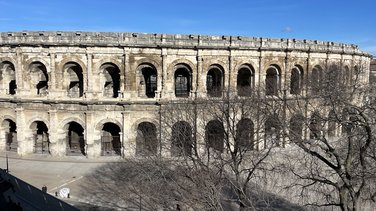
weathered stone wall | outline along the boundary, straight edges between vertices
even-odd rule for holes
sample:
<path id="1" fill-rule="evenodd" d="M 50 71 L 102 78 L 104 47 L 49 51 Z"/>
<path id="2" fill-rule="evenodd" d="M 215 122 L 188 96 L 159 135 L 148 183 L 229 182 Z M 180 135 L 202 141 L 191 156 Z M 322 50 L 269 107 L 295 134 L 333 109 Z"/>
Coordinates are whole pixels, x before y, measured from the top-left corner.
<path id="1" fill-rule="evenodd" d="M 18 153 L 22 155 L 34 153 L 36 129 L 31 129 L 31 124 L 36 121 L 43 122 L 48 127 L 49 151 L 52 156 L 66 156 L 68 123 L 75 122 L 84 128 L 85 149 L 87 157 L 97 157 L 101 155 L 101 140 L 103 125 L 108 122 L 120 126 L 121 154 L 125 156 L 135 156 L 137 130 L 140 123 L 147 122 L 154 124 L 159 133 L 159 110 L 161 105 L 174 101 L 204 99 L 208 98 L 206 85 L 209 70 L 214 67 L 222 70 L 222 92 L 236 95 L 238 70 L 246 64 L 253 69 L 254 86 L 264 86 L 266 71 L 270 66 L 277 67 L 279 71 L 279 89 L 285 91 L 289 97 L 291 69 L 298 65 L 303 73 L 304 80 L 308 81 L 311 71 L 317 64 L 324 68 L 333 62 L 354 71 L 354 67 L 369 67 L 364 70 L 362 79 L 364 83 L 368 82 L 370 56 L 354 45 L 308 40 L 259 38 L 232 36 L 170 35 L 164 34 L 65 32 L 18 32 L 14 33 L 0 33 L 0 124 L 0 148 L 6 149 L 6 135 L 11 129 L 4 122 L 14 121 L 17 127 Z M 184 98 L 175 96 L 175 72 L 180 65 L 184 65 L 190 72 L 191 85 L 188 96 Z M 117 68 L 120 82 L 118 92 L 116 97 L 106 95 L 105 87 L 109 77 L 103 69 L 107 65 Z M 147 97 L 145 93 L 145 78 L 142 71 L 145 66 L 156 70 L 156 86 L 155 97 Z M 82 97 L 67 93 L 73 81 L 80 77 L 72 74 L 78 66 L 82 74 Z M 48 84 L 47 91 L 38 88 L 38 82 L 46 80 Z M 33 64 L 45 68 L 46 75 L 32 69 Z M 302 94 L 308 95 L 308 83 L 304 83 Z M 13 95 L 10 83 L 14 79 L 17 85 Z M 162 137 L 165 141 L 170 139 Z"/>

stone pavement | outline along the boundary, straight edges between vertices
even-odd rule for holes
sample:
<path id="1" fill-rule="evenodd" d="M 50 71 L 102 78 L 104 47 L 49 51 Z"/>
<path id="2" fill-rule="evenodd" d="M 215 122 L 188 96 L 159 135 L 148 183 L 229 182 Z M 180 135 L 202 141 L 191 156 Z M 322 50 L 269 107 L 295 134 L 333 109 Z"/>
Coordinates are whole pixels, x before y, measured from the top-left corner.
<path id="1" fill-rule="evenodd" d="M 8 155 L 9 173 L 40 189 L 45 185 L 47 186 L 47 192 L 53 195 L 62 188 L 70 188 L 70 200 L 62 199 L 72 204 L 76 202 L 80 201 L 80 183 L 84 178 L 85 174 L 92 172 L 96 168 L 109 162 L 116 162 L 121 161 L 121 157 L 106 157 L 95 159 L 89 159 L 83 156 L 74 156 L 61 158 L 57 158 L 46 155 L 41 155 L 35 154 L 27 156 L 20 156 L 13 152 L 8 152 L 0 151 L 0 168 L 6 169 L 6 155 Z"/>

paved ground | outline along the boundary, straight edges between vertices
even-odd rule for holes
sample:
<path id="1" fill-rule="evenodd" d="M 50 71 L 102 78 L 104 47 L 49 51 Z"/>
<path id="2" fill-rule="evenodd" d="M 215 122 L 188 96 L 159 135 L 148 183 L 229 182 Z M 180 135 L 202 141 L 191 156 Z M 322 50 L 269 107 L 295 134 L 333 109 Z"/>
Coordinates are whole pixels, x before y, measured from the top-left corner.
<path id="1" fill-rule="evenodd" d="M 80 186 L 80 182 L 84 180 L 83 176 L 91 172 L 96 168 L 109 162 L 119 161 L 121 159 L 117 157 L 107 157 L 96 159 L 95 160 L 77 156 L 61 158 L 55 158 L 45 155 L 31 155 L 22 157 L 13 152 L 6 152 L 0 151 L 0 168 L 5 169 L 6 167 L 6 155 L 8 155 L 9 171 L 13 175 L 36 187 L 41 189 L 43 185 L 46 185 L 49 193 L 53 195 L 61 189 L 65 187 L 70 188 L 71 198 L 67 201 L 74 204 L 74 203 L 79 201 Z"/>

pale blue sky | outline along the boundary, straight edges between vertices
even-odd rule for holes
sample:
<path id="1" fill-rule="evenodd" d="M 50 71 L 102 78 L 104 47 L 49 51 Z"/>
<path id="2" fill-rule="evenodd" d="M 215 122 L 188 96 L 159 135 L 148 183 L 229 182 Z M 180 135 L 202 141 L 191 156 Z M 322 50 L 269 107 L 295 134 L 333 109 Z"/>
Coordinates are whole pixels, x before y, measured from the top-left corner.
<path id="1" fill-rule="evenodd" d="M 304 39 L 330 41 L 357 44 L 364 50 L 376 56 L 376 0 L 252 0 L 236 0 L 232 1 L 210 0 L 189 0 L 183 1 L 173 0 L 28 0 L 0 0 L 0 31 L 6 32 L 11 31 L 37 30 L 82 31 L 131 32 L 162 33 L 202 34 L 211 35 L 225 35 Z"/>

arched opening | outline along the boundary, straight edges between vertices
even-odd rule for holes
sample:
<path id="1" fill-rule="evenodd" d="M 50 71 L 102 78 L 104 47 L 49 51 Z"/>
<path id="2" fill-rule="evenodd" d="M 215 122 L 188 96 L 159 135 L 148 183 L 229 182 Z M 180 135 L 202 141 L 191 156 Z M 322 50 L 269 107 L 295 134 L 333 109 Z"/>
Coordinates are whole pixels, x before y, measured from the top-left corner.
<path id="1" fill-rule="evenodd" d="M 5 61 L 0 64 L 0 69 L 1 73 L 0 78 L 3 86 L 6 91 L 6 94 L 9 95 L 15 95 L 16 93 L 17 88 L 16 81 L 16 76 L 15 69 L 14 65 L 11 62 Z"/>
<path id="2" fill-rule="evenodd" d="M 289 137 L 292 142 L 298 142 L 302 140 L 303 132 L 304 118 L 302 115 L 298 114 L 291 117 L 290 122 L 290 126 Z"/>
<path id="3" fill-rule="evenodd" d="M 40 62 L 34 62 L 30 64 L 29 68 L 31 80 L 31 83 L 33 83 L 36 90 L 36 94 L 42 96 L 44 96 L 48 94 L 48 83 L 49 79 L 46 67 Z"/>
<path id="4" fill-rule="evenodd" d="M 182 121 L 175 123 L 172 128 L 171 152 L 172 157 L 173 156 L 190 156 L 192 153 L 192 129 L 189 123 Z"/>
<path id="5" fill-rule="evenodd" d="M 108 156 L 117 155 L 121 156 L 121 138 L 120 134 L 121 130 L 119 126 L 116 124 L 109 122 L 104 124 L 102 129 L 101 144 L 101 155 L 104 156 Z"/>
<path id="6" fill-rule="evenodd" d="M 221 97 L 222 95 L 223 76 L 223 72 L 220 68 L 216 66 L 211 66 L 207 74 L 207 78 L 206 82 L 207 92 L 208 96 L 213 97 Z"/>
<path id="7" fill-rule="evenodd" d="M 252 90 L 254 86 L 254 71 L 252 67 L 250 66 L 243 66 L 239 69 L 237 77 L 237 88 L 238 96 L 251 96 L 252 94 Z"/>
<path id="8" fill-rule="evenodd" d="M 211 120 L 206 126 L 205 135 L 207 147 L 208 149 L 211 148 L 217 151 L 222 153 L 224 149 L 224 128 L 222 123 L 218 120 Z"/>
<path id="9" fill-rule="evenodd" d="M 5 147 L 6 151 L 13 151 L 17 152 L 18 145 L 17 136 L 17 130 L 16 123 L 13 121 L 9 119 L 5 119 L 2 123 L 2 129 L 4 130 L 5 134 L 4 133 L 5 137 L 6 146 Z"/>
<path id="10" fill-rule="evenodd" d="M 80 65 L 74 62 L 70 62 L 66 64 L 65 64 L 63 69 L 64 69 L 66 77 L 68 78 L 64 79 L 67 81 L 68 91 L 68 96 L 71 97 L 82 97 L 83 95 L 83 73 L 82 69 Z"/>
<path id="11" fill-rule="evenodd" d="M 246 118 L 242 118 L 238 123 L 236 129 L 237 129 L 236 134 L 235 146 L 235 150 L 240 151 L 246 151 L 254 149 L 255 146 L 254 141 L 254 125 L 251 119 Z"/>
<path id="12" fill-rule="evenodd" d="M 290 94 L 292 94 L 296 95 L 301 94 L 301 93 L 303 86 L 303 71 L 301 67 L 297 66 L 296 66 L 292 69 L 291 73 L 290 84 Z"/>
<path id="13" fill-rule="evenodd" d="M 155 93 L 157 89 L 157 71 L 153 66 L 145 64 L 141 66 L 141 73 L 142 75 L 140 79 L 140 90 L 141 88 L 144 92 L 145 96 L 149 98 L 153 98 L 155 97 Z"/>
<path id="14" fill-rule="evenodd" d="M 43 154 L 48 154 L 50 153 L 49 146 L 50 145 L 49 138 L 48 128 L 46 124 L 44 122 L 40 121 L 36 121 L 31 124 L 30 128 L 32 131 L 33 135 L 34 149 L 34 153 Z"/>
<path id="15" fill-rule="evenodd" d="M 322 119 L 319 113 L 318 112 L 314 112 L 311 116 L 309 125 L 310 133 L 310 139 L 319 139 L 321 137 L 322 127 Z"/>
<path id="16" fill-rule="evenodd" d="M 278 117 L 276 115 L 272 115 L 267 118 L 265 122 L 265 144 L 264 142 L 265 147 L 278 146 L 280 146 L 281 126 L 281 124 Z"/>
<path id="17" fill-rule="evenodd" d="M 143 122 L 138 125 L 137 131 L 136 144 L 136 155 L 146 156 L 155 155 L 157 154 L 158 149 L 157 130 L 156 126 L 152 123 L 148 122 Z"/>
<path id="18" fill-rule="evenodd" d="M 103 79 L 104 84 L 103 85 L 103 96 L 108 97 L 116 98 L 119 96 L 120 86 L 120 72 L 119 68 L 115 65 L 110 63 L 105 63 L 107 64 L 103 64 L 100 68 L 101 72 L 101 75 Z"/>
<path id="19" fill-rule="evenodd" d="M 266 95 L 274 95 L 274 96 L 278 95 L 279 88 L 280 84 L 280 73 L 279 69 L 275 66 L 271 66 L 267 69 L 266 74 L 265 82 L 266 88 Z"/>
<path id="20" fill-rule="evenodd" d="M 175 84 L 175 96 L 178 97 L 188 97 L 190 93 L 191 89 L 191 72 L 189 68 L 184 65 L 180 65 L 176 67 L 175 76 L 174 74 Z"/>
<path id="21" fill-rule="evenodd" d="M 323 75 L 322 68 L 320 66 L 316 65 L 312 70 L 311 75 L 311 85 L 310 83 L 311 89 L 311 94 L 319 94 L 321 89 L 323 85 L 322 86 L 323 80 Z"/>
<path id="22" fill-rule="evenodd" d="M 73 121 L 69 123 L 68 122 L 67 135 L 67 140 L 66 138 L 67 144 L 67 155 L 86 155 L 85 145 L 86 145 L 84 137 L 84 128 L 78 123 Z"/>
<path id="23" fill-rule="evenodd" d="M 328 115 L 328 137 L 335 137 L 336 133 L 337 122 L 337 118 L 336 113 L 332 110 L 331 110 Z"/>

